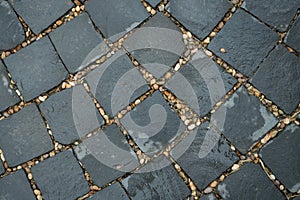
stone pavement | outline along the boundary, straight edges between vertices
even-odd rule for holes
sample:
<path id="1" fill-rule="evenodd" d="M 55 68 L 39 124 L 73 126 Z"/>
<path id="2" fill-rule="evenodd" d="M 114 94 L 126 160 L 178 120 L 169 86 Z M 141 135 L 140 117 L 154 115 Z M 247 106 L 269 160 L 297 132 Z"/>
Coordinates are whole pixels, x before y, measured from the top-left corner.
<path id="1" fill-rule="evenodd" d="M 300 59 L 300 0 L 184 0 L 101 0 L 0 0 L 0 155 L 0 200 L 63 199 L 226 199 L 242 199 L 300 199 Z"/>

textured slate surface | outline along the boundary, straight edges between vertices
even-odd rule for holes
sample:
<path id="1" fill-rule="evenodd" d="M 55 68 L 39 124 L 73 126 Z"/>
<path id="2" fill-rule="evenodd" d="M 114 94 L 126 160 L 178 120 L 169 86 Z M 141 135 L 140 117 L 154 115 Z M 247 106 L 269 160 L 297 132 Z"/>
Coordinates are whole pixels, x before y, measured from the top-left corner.
<path id="1" fill-rule="evenodd" d="M 216 36 L 211 42 L 208 47 L 211 50 L 218 56 L 222 58 L 237 69 L 243 73 L 248 76 L 252 76 L 255 70 L 259 64 L 268 53 L 274 46 L 279 37 L 277 34 L 264 25 L 259 22 L 249 14 L 242 10 L 238 10 L 226 24 L 220 32 Z M 224 48 L 226 51 L 226 53 L 221 53 L 219 48 Z"/>
<path id="2" fill-rule="evenodd" d="M 6 157 L 7 162 L 10 166 L 14 166 L 47 152 L 53 148 L 52 142 L 51 141 L 36 105 L 32 104 L 24 108 L 10 117 L 0 121 L 0 128 L 1 130 L 0 135 L 1 139 L 0 141 L 0 145 Z"/>
<path id="3" fill-rule="evenodd" d="M 119 183 L 116 183 L 100 191 L 95 194 L 90 198 L 88 199 L 93 200 L 100 200 L 104 199 L 117 200 L 125 200 L 129 199 L 126 194 L 124 190 L 122 188 Z"/>
<path id="4" fill-rule="evenodd" d="M 296 20 L 291 28 L 288 33 L 285 39 L 286 43 L 296 50 L 297 51 L 299 52 L 300 50 L 300 38 L 299 34 L 300 30 L 300 18 L 299 16 L 297 20 Z"/>
<path id="5" fill-rule="evenodd" d="M 300 1 L 298 0 L 291 1 L 287 0 L 255 0 L 257 1 L 246 0 L 243 5 L 243 7 L 265 22 L 273 26 L 279 30 L 280 31 L 285 31 L 291 21 L 296 13 L 297 9 L 297 6 L 299 9 Z"/>
<path id="6" fill-rule="evenodd" d="M 17 171 L 11 175 L 0 179 L 0 199 L 7 200 L 13 199 L 16 200 L 31 200 L 36 198 L 32 191 L 32 190 L 24 172 L 22 171 Z"/>
<path id="7" fill-rule="evenodd" d="M 59 84 L 63 79 L 67 78 L 67 72 L 57 55 L 48 37 L 45 37 L 34 43 L 28 47 L 17 52 L 4 60 L 12 76 L 24 97 L 26 101 L 31 99 L 39 95 L 40 93 L 45 92 Z M 35 71 L 34 75 L 32 72 Z"/>
<path id="8" fill-rule="evenodd" d="M 266 95 L 266 97 L 272 99 L 278 106 L 282 108 L 285 112 L 290 113 L 295 109 L 300 99 L 300 91 L 298 87 L 300 83 L 300 60 L 296 56 L 292 54 L 286 49 L 282 46 L 278 45 L 270 54 L 259 67 L 258 71 L 256 73 L 251 81 L 254 85 Z M 281 73 L 281 76 L 277 75 Z"/>
<path id="9" fill-rule="evenodd" d="M 13 48 L 14 47 L 25 39 L 24 35 L 24 31 L 16 15 L 12 9 L 11 8 L 7 1 L 1 0 L 0 1 L 0 28 L 1 26 L 0 35 L 0 50 L 4 50 Z"/>

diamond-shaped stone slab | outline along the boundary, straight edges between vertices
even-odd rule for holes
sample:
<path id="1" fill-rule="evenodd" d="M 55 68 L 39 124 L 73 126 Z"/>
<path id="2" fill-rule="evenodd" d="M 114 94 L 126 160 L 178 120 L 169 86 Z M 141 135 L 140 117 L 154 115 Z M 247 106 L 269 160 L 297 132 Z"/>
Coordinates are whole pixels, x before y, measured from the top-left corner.
<path id="1" fill-rule="evenodd" d="M 292 123 L 276 138 L 271 142 L 264 147 L 262 149 L 260 153 L 265 163 L 272 171 L 277 178 L 292 192 L 297 192 L 300 188 L 300 182 L 299 184 L 300 176 L 299 172 L 300 164 L 299 159 L 300 143 L 299 145 L 300 137 L 300 128 Z"/>
<path id="2" fill-rule="evenodd" d="M 24 172 L 21 170 L 18 171 L 0 179 L 0 199 L 7 200 L 13 199 L 16 200 L 27 200 L 36 199 L 35 195 L 34 195 L 29 183 Z"/>
<path id="3" fill-rule="evenodd" d="M 89 200 L 99 200 L 103 199 L 118 200 L 129 200 L 125 192 L 122 188 L 119 183 L 116 183 L 112 185 L 107 187 L 93 195 Z"/>
<path id="4" fill-rule="evenodd" d="M 232 17 L 225 25 L 222 29 L 211 42 L 208 47 L 211 50 L 218 56 L 223 59 L 238 70 L 248 76 L 252 76 L 255 70 L 259 64 L 268 53 L 274 46 L 279 38 L 279 35 L 278 35 L 263 24 L 258 21 L 253 17 L 244 11 L 240 9 L 235 13 Z M 220 51 L 221 47 L 225 49 L 225 53 Z"/>
<path id="5" fill-rule="evenodd" d="M 258 71 L 256 73 L 251 81 L 265 96 L 273 101 L 287 113 L 291 113 L 295 109 L 297 105 L 300 100 L 300 92 L 299 88 L 300 82 L 300 59 L 296 56 L 291 53 L 285 48 L 280 45 L 275 48 L 259 67 Z"/>
<path id="6" fill-rule="evenodd" d="M 1 174 L 5 172 L 5 169 L 1 160 L 0 165 L 0 174 Z"/>
<path id="7" fill-rule="evenodd" d="M 40 33 L 43 29 L 47 28 L 52 23 L 66 13 L 74 4 L 69 0 L 59 0 L 61 1 L 53 0 L 39 0 L 21 1 L 9 0 L 14 8 L 17 12 L 25 21 L 33 31 L 36 34 Z"/>
<path id="8" fill-rule="evenodd" d="M 160 0 L 147 0 L 148 3 L 154 7 L 159 3 L 160 3 Z"/>
<path id="9" fill-rule="evenodd" d="M 44 198 L 49 200 L 66 199 L 74 199 L 78 197 L 83 195 L 89 191 L 89 186 L 84 177 L 83 172 L 79 164 L 73 154 L 71 149 L 66 151 L 58 154 L 40 163 L 32 168 L 32 172 L 34 179 L 41 191 Z"/>
<path id="10" fill-rule="evenodd" d="M 24 34 L 25 36 L 24 31 L 16 15 L 10 6 L 7 1 L 1 0 L 0 1 L 0 28 L 1 26 L 0 35 L 0 50 L 4 50 L 13 48 L 14 47 L 20 43 L 25 39 Z"/>
<path id="11" fill-rule="evenodd" d="M 299 16 L 297 20 L 296 20 L 291 28 L 288 33 L 285 39 L 285 41 L 286 43 L 297 51 L 300 52 L 300 33 L 299 35 L 300 29 L 300 18 Z"/>
<path id="12" fill-rule="evenodd" d="M 5 155 L 6 160 L 10 166 L 14 166 L 40 155 L 50 151 L 53 147 L 50 137 L 47 132 L 45 125 L 35 104 L 27 106 L 18 112 L 9 117 L 5 119 L 0 121 L 0 139 L 0 146 L 3 151 Z"/>

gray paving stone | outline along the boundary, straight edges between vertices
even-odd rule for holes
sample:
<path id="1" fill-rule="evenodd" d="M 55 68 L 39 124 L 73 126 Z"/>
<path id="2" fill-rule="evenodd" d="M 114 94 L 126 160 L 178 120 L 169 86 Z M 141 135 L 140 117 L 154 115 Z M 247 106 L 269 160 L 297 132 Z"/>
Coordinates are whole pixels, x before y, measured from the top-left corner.
<path id="1" fill-rule="evenodd" d="M 103 124 L 103 120 L 96 108 L 91 98 L 87 93 L 83 87 L 79 85 L 73 88 L 64 90 L 49 97 L 49 99 L 41 104 L 40 105 L 41 110 L 49 124 L 54 136 L 55 140 L 61 143 L 65 144 L 69 144 Z M 90 120 L 95 117 L 95 120 Z M 79 101 L 77 97 L 81 98 Z"/>
<path id="2" fill-rule="evenodd" d="M 1 61 L 0 64 L 0 74 L 1 78 L 0 85 L 0 109 L 1 111 L 9 107 L 10 106 L 15 104 L 20 101 L 20 100 L 16 93 L 13 89 L 10 88 L 10 81 L 7 73 L 4 66 L 3 65 Z"/>
<path id="3" fill-rule="evenodd" d="M 286 43 L 297 51 L 300 52 L 300 38 L 299 34 L 300 30 L 300 18 L 299 16 L 297 20 L 296 20 L 291 28 L 288 33 L 285 39 L 285 41 Z"/>
<path id="4" fill-rule="evenodd" d="M 251 81 L 257 88 L 269 98 L 286 112 L 291 113 L 296 107 L 300 99 L 300 91 L 298 87 L 300 83 L 300 65 L 299 58 L 291 53 L 285 48 L 280 45 L 275 48 L 259 67 L 258 71 L 256 73 Z"/>
<path id="5" fill-rule="evenodd" d="M 158 5 L 159 2 L 160 4 L 160 0 L 148 0 L 146 1 L 154 7 Z"/>
<path id="6" fill-rule="evenodd" d="M 8 1 L 0 0 L 0 28 L 1 26 L 0 35 L 0 50 L 4 50 L 13 48 L 14 47 L 20 43 L 25 39 L 24 35 L 24 31 L 16 15 L 7 2 Z"/>
<path id="7" fill-rule="evenodd" d="M 122 181 L 130 196 L 132 200 L 139 199 L 149 200 L 154 199 L 182 199 L 188 195 L 189 191 L 187 187 L 182 180 L 178 175 L 175 169 L 170 165 L 162 169 L 145 173 L 136 173 L 128 177 Z"/>
<path id="8" fill-rule="evenodd" d="M 132 170 L 139 165 L 138 161 L 131 151 L 130 148 L 120 130 L 116 125 L 110 125 L 110 126 L 99 132 L 94 136 L 85 140 L 77 147 L 75 149 L 77 156 L 82 163 L 85 168 L 90 175 L 93 182 L 99 186 L 102 186 L 123 175 L 128 171 Z"/>
<path id="9" fill-rule="evenodd" d="M 128 114 L 124 116 L 121 120 L 121 122 L 126 129 L 130 134 L 141 149 L 147 154 L 151 155 L 161 150 L 170 143 L 173 138 L 178 134 L 184 131 L 184 125 L 176 113 L 172 110 L 168 104 L 164 99 L 161 93 L 157 91 L 149 97 Z"/>
<path id="10" fill-rule="evenodd" d="M 41 93 L 45 92 L 59 84 L 63 79 L 67 78 L 68 73 L 55 52 L 53 47 L 48 37 L 45 37 L 35 42 L 26 48 L 22 49 L 4 60 L 11 74 L 19 89 L 23 95 L 25 100 L 27 101 L 37 96 Z"/>
<path id="11" fill-rule="evenodd" d="M 248 0 L 244 1 L 243 7 L 265 22 L 273 26 L 279 30 L 280 31 L 285 31 L 296 12 L 300 5 L 300 1 L 298 0 L 291 1 L 285 0 L 261 0 L 255 1 Z"/>
<path id="12" fill-rule="evenodd" d="M 50 37 L 54 44 L 57 50 L 68 70 L 72 73 L 76 72 L 86 57 L 96 46 L 102 42 L 101 36 L 95 31 L 91 21 L 86 13 L 84 13 L 77 17 L 73 20 L 63 25 L 56 30 L 54 32 L 50 33 Z"/>
<path id="13" fill-rule="evenodd" d="M 133 0 L 115 0 L 113 1 L 109 0 L 99 1 L 95 0 L 87 1 L 86 7 L 86 11 L 90 14 L 92 19 L 100 30 L 103 32 L 104 36 L 109 38 L 114 35 L 125 31 L 136 26 L 148 17 L 149 15 L 146 10 L 141 3 L 141 2 Z"/>
<path id="14" fill-rule="evenodd" d="M 277 122 L 276 118 L 260 103 L 259 99 L 252 95 L 249 95 L 246 89 L 242 87 L 220 108 L 228 109 L 226 111 L 226 117 L 224 126 L 223 133 L 235 147 L 243 153 L 246 153 L 253 143 L 259 139 L 271 129 Z M 217 109 L 216 113 L 220 112 Z M 220 124 L 220 121 L 215 122 Z"/>
<path id="15" fill-rule="evenodd" d="M 262 169 L 261 169 L 259 165 L 251 164 L 253 163 L 248 163 L 235 173 L 234 173 L 224 180 L 224 182 L 218 185 L 217 190 L 224 200 L 249 199 L 272 199 L 281 200 L 285 199 L 281 192 L 276 187 L 269 179 Z"/>
<path id="16" fill-rule="evenodd" d="M 276 33 L 272 31 L 266 26 L 257 21 L 257 20 L 241 9 L 236 12 L 223 28 L 216 36 L 211 42 L 208 47 L 211 50 L 218 56 L 220 57 L 236 68 L 238 70 L 248 76 L 252 76 L 253 72 L 259 64 L 268 53 L 274 46 L 279 37 Z M 226 53 L 221 53 L 219 48 L 224 48 L 226 51 Z"/>
<path id="17" fill-rule="evenodd" d="M 29 183 L 24 172 L 21 170 L 18 171 L 5 177 L 0 179 L 0 199 L 7 200 L 13 199 L 14 200 L 29 200 L 36 199 L 35 195 L 34 195 Z"/>
<path id="18" fill-rule="evenodd" d="M 1 131 L 0 135 L 1 139 L 0 141 L 0 145 L 6 157 L 6 160 L 10 166 L 14 166 L 47 152 L 51 150 L 53 146 L 39 112 L 35 104 L 27 106 L 18 112 L 9 117 L 5 119 L 0 121 L 0 127 Z"/>
<path id="19" fill-rule="evenodd" d="M 299 139 L 300 141 L 300 128 L 293 124 L 287 127 L 280 135 L 271 142 L 264 147 L 262 149 L 260 153 L 264 162 L 272 171 L 275 175 L 290 191 L 295 192 L 300 189 L 300 181 L 299 183 L 300 178 L 299 169 L 300 165 L 298 153 L 300 149 Z"/>
<path id="20" fill-rule="evenodd" d="M 0 164 L 0 174 L 4 173 L 5 171 L 5 169 L 2 162 Z"/>
<path id="21" fill-rule="evenodd" d="M 124 190 L 122 188 L 119 183 L 116 183 L 108 187 L 103 190 L 100 191 L 95 194 L 90 198 L 88 199 L 93 200 L 101 200 L 105 199 L 116 200 L 124 200 L 129 199 L 126 194 Z"/>
<path id="22" fill-rule="evenodd" d="M 32 168 L 32 172 L 33 176 L 45 199 L 50 199 L 54 200 L 63 199 L 74 199 L 78 197 L 83 195 L 89 191 L 89 186 L 84 177 L 83 172 L 79 164 L 73 154 L 71 150 L 69 150 L 58 154 L 40 163 Z"/>
<path id="23" fill-rule="evenodd" d="M 218 176 L 235 162 L 239 159 L 238 158 L 233 151 L 230 150 L 229 145 L 224 142 L 215 131 L 211 132 L 208 132 L 208 123 L 203 123 L 195 132 L 191 134 L 182 141 L 179 145 L 187 146 L 187 149 L 181 157 L 177 161 L 178 163 L 183 169 L 193 180 L 200 189 L 202 189 L 213 180 L 218 177 Z M 171 154 L 176 157 L 176 151 L 172 151 Z M 189 147 L 187 141 L 193 141 Z"/>
<path id="24" fill-rule="evenodd" d="M 170 11 L 172 15 L 178 20 L 188 29 L 198 37 L 203 40 L 213 29 L 217 24 L 223 17 L 228 10 L 230 9 L 231 5 L 229 1 L 223 0 L 213 0 L 209 1 L 203 0 L 200 1 L 196 0 L 188 0 L 184 1 L 178 0 L 173 0 L 175 1 L 170 1 L 169 6 Z M 201 10 L 201 12 L 198 11 Z"/>
<path id="25" fill-rule="evenodd" d="M 114 115 L 130 103 L 130 99 L 135 99 L 142 94 L 147 91 L 149 87 L 148 87 L 146 82 L 138 70 L 134 67 L 129 58 L 125 55 L 123 51 L 118 51 L 113 57 L 106 62 L 100 67 L 93 71 L 88 75 L 86 79 L 89 84 L 91 88 L 91 91 L 98 100 L 103 107 L 106 112 L 110 115 Z"/>
<path id="26" fill-rule="evenodd" d="M 58 19 L 70 9 L 73 5 L 72 1 L 68 0 L 63 0 L 59 1 L 55 0 L 33 0 L 21 1 L 9 0 L 16 11 L 25 21 L 29 26 L 34 33 L 36 34 L 40 33 L 43 29 L 47 28 L 52 23 L 56 20 Z"/>

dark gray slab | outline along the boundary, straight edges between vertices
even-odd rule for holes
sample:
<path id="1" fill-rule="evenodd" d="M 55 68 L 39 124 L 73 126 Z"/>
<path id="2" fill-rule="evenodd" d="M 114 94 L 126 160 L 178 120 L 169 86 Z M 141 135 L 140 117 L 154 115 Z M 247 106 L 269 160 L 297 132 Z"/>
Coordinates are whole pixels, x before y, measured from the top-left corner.
<path id="1" fill-rule="evenodd" d="M 224 126 L 223 133 L 235 147 L 243 153 L 246 153 L 253 143 L 259 139 L 271 129 L 277 122 L 276 118 L 260 103 L 259 99 L 252 95 L 250 96 L 247 91 L 243 86 L 223 105 L 222 105 L 220 109 L 226 109 L 226 117 Z M 220 123 L 220 120 L 216 122 L 216 123 Z M 218 109 L 216 113 L 220 112 Z"/>
<path id="2" fill-rule="evenodd" d="M 289 190 L 293 192 L 297 192 L 300 188 L 300 181 L 299 183 L 300 177 L 299 170 L 300 166 L 299 157 L 300 143 L 299 145 L 300 135 L 300 129 L 297 125 L 292 124 L 285 129 L 280 135 L 271 142 L 264 147 L 262 149 L 260 153 L 263 159 L 266 164 L 272 171 L 275 175 Z"/>
<path id="3" fill-rule="evenodd" d="M 36 199 L 36 198 L 26 177 L 25 173 L 21 170 L 11 174 L 10 175 L 0 179 L 0 199 L 7 200 L 13 199 L 14 200 L 29 200 Z"/>
<path id="4" fill-rule="evenodd" d="M 95 96 L 108 114 L 111 115 L 115 115 L 119 111 L 125 107 L 130 104 L 130 99 L 135 99 L 141 95 L 148 90 L 147 84 L 143 77 L 138 70 L 134 67 L 129 58 L 125 55 L 123 51 L 118 51 L 113 57 L 106 62 L 100 67 L 89 73 L 86 79 L 91 87 L 91 91 Z M 138 92 L 134 91 L 138 90 Z"/>
<path id="5" fill-rule="evenodd" d="M 0 121 L 0 134 L 1 138 L 0 142 L 0 146 L 5 154 L 6 160 L 10 166 L 14 166 L 47 152 L 51 150 L 53 147 L 51 140 L 47 132 L 46 128 L 38 110 L 35 104 L 27 106 L 18 112 L 9 117 L 5 119 Z"/>
<path id="6" fill-rule="evenodd" d="M 220 183 L 217 187 L 217 190 L 224 200 L 249 199 L 272 199 L 281 200 L 285 199 L 281 192 L 276 187 L 269 179 L 262 169 L 261 169 L 259 165 L 251 164 L 253 163 L 248 163 L 235 173 L 226 178 L 224 182 Z"/>
<path id="7" fill-rule="evenodd" d="M 4 66 L 3 65 L 1 61 L 0 64 L 0 74 L 1 78 L 0 85 L 0 109 L 1 111 L 9 107 L 10 106 L 15 104 L 20 101 L 20 100 L 16 93 L 13 89 L 10 88 L 10 81 L 8 77 L 7 71 L 6 71 Z"/>
<path id="8" fill-rule="evenodd" d="M 154 171 L 143 173 L 136 173 L 128 177 L 122 181 L 132 200 L 145 199 L 143 200 L 162 199 L 182 199 L 188 195 L 189 191 L 187 187 L 183 181 L 178 175 L 175 169 L 170 164 L 168 166 L 162 169 Z"/>
<path id="9" fill-rule="evenodd" d="M 279 37 L 277 34 L 261 23 L 244 11 L 240 9 L 236 12 L 223 28 L 216 36 L 211 42 L 208 47 L 211 50 L 218 56 L 226 61 L 235 68 L 243 73 L 248 76 L 252 76 L 254 71 L 258 65 L 268 53 L 274 46 Z M 226 51 L 226 53 L 221 53 L 219 48 L 224 48 Z"/>
<path id="10" fill-rule="evenodd" d="M 12 9 L 11 8 L 7 1 L 1 0 L 0 1 L 0 28 L 1 26 L 0 35 L 0 50 L 4 50 L 13 48 L 14 47 L 20 43 L 25 39 L 24 35 L 24 31 L 16 15 Z"/>
<path id="11" fill-rule="evenodd" d="M 83 13 L 70 22 L 63 25 L 56 30 L 54 32 L 50 33 L 50 37 L 54 44 L 65 65 L 67 66 L 68 70 L 72 73 L 76 72 L 83 61 L 89 53 L 91 51 L 99 44 L 102 42 L 100 35 L 96 32 L 87 14 Z"/>
<path id="12" fill-rule="evenodd" d="M 197 129 L 187 137 L 180 143 L 182 149 L 187 148 L 183 155 L 179 158 L 177 160 L 178 163 L 182 168 L 193 180 L 199 188 L 199 189 L 203 189 L 212 181 L 235 162 L 239 159 L 235 154 L 223 140 L 221 140 L 217 132 L 212 128 L 210 132 L 207 128 L 209 123 L 204 123 Z M 172 155 L 176 157 L 178 150 L 172 151 Z"/>
<path id="13" fill-rule="evenodd" d="M 300 1 L 298 0 L 291 1 L 287 0 L 261 0 L 255 1 L 248 0 L 244 1 L 243 7 L 252 13 L 263 21 L 273 26 L 282 32 L 286 30 L 290 22 L 293 18 L 293 17 L 296 13 L 298 7 L 299 9 Z"/>
<path id="14" fill-rule="evenodd" d="M 83 172 L 78 163 L 71 150 L 68 150 L 46 160 L 40 163 L 32 168 L 32 173 L 35 180 L 43 195 L 43 198 L 55 200 L 60 199 L 74 199 L 78 197 L 83 195 L 89 191 L 89 187 L 84 177 Z"/>
<path id="15" fill-rule="evenodd" d="M 147 0 L 148 4 L 149 2 L 154 8 L 159 2 L 160 4 L 160 0 Z"/>
<path id="16" fill-rule="evenodd" d="M 170 142 L 175 136 L 183 131 L 185 127 L 180 119 L 176 113 L 172 110 L 168 104 L 164 99 L 161 93 L 157 91 L 149 97 L 139 105 L 133 110 L 122 118 L 121 122 L 131 135 L 140 148 L 146 153 L 150 155 L 161 150 L 170 143 Z"/>
<path id="17" fill-rule="evenodd" d="M 44 37 L 25 48 L 5 59 L 5 62 L 12 76 L 24 97 L 25 100 L 27 101 L 39 95 L 40 93 L 45 92 L 59 84 L 63 79 L 67 78 L 68 73 L 67 72 L 56 53 L 48 37 Z"/>
<path id="18" fill-rule="evenodd" d="M 116 183 L 100 191 L 95 194 L 90 198 L 88 199 L 93 200 L 101 200 L 105 199 L 116 200 L 124 200 L 129 199 L 126 194 L 125 192 L 122 188 L 119 183 Z"/>
<path id="19" fill-rule="evenodd" d="M 46 28 L 58 19 L 72 7 L 73 5 L 72 1 L 68 0 L 60 0 L 62 1 L 53 0 L 47 1 L 49 0 L 39 0 L 23 1 L 19 1 L 9 0 L 14 8 L 17 12 L 25 21 L 29 26 L 34 33 L 37 34 L 41 32 L 42 30 Z"/>
<path id="20" fill-rule="evenodd" d="M 133 0 L 116 0 L 112 1 L 108 0 L 100 1 L 95 0 L 87 1 L 86 7 L 86 11 L 90 14 L 92 19 L 95 23 L 98 28 L 102 31 L 105 37 L 110 37 L 116 34 L 118 34 L 136 26 L 148 17 L 149 15 L 146 10 L 143 6 L 141 2 Z M 121 37 L 122 35 L 118 36 Z"/>
<path id="21" fill-rule="evenodd" d="M 2 162 L 0 164 L 0 174 L 4 173 L 5 171 L 5 169 Z"/>
<path id="22" fill-rule="evenodd" d="M 298 87 L 300 83 L 300 60 L 294 55 L 290 53 L 287 49 L 280 45 L 276 47 L 260 66 L 258 70 L 251 81 L 254 85 L 270 99 L 285 111 L 285 112 L 290 113 L 295 109 L 300 99 L 300 91 Z"/>
<path id="23" fill-rule="evenodd" d="M 41 110 L 49 124 L 54 136 L 55 140 L 61 143 L 66 144 L 72 143 L 73 141 L 90 132 L 101 125 L 103 121 L 91 98 L 87 93 L 83 87 L 80 85 L 73 88 L 62 91 L 53 95 L 48 99 L 40 105 Z"/>
<path id="24" fill-rule="evenodd" d="M 178 0 L 173 0 L 175 1 L 170 1 L 169 6 L 170 11 L 172 15 L 178 20 L 188 29 L 198 37 L 203 40 L 213 29 L 223 17 L 228 10 L 230 9 L 231 5 L 229 1 L 223 0 L 212 0 L 208 1 L 204 0 L 188 0 L 184 1 Z"/>
<path id="25" fill-rule="evenodd" d="M 291 28 L 288 33 L 285 39 L 285 41 L 286 43 L 297 51 L 299 52 L 300 50 L 300 33 L 299 35 L 300 29 L 300 18 L 299 16 L 297 20 L 296 20 Z"/>

